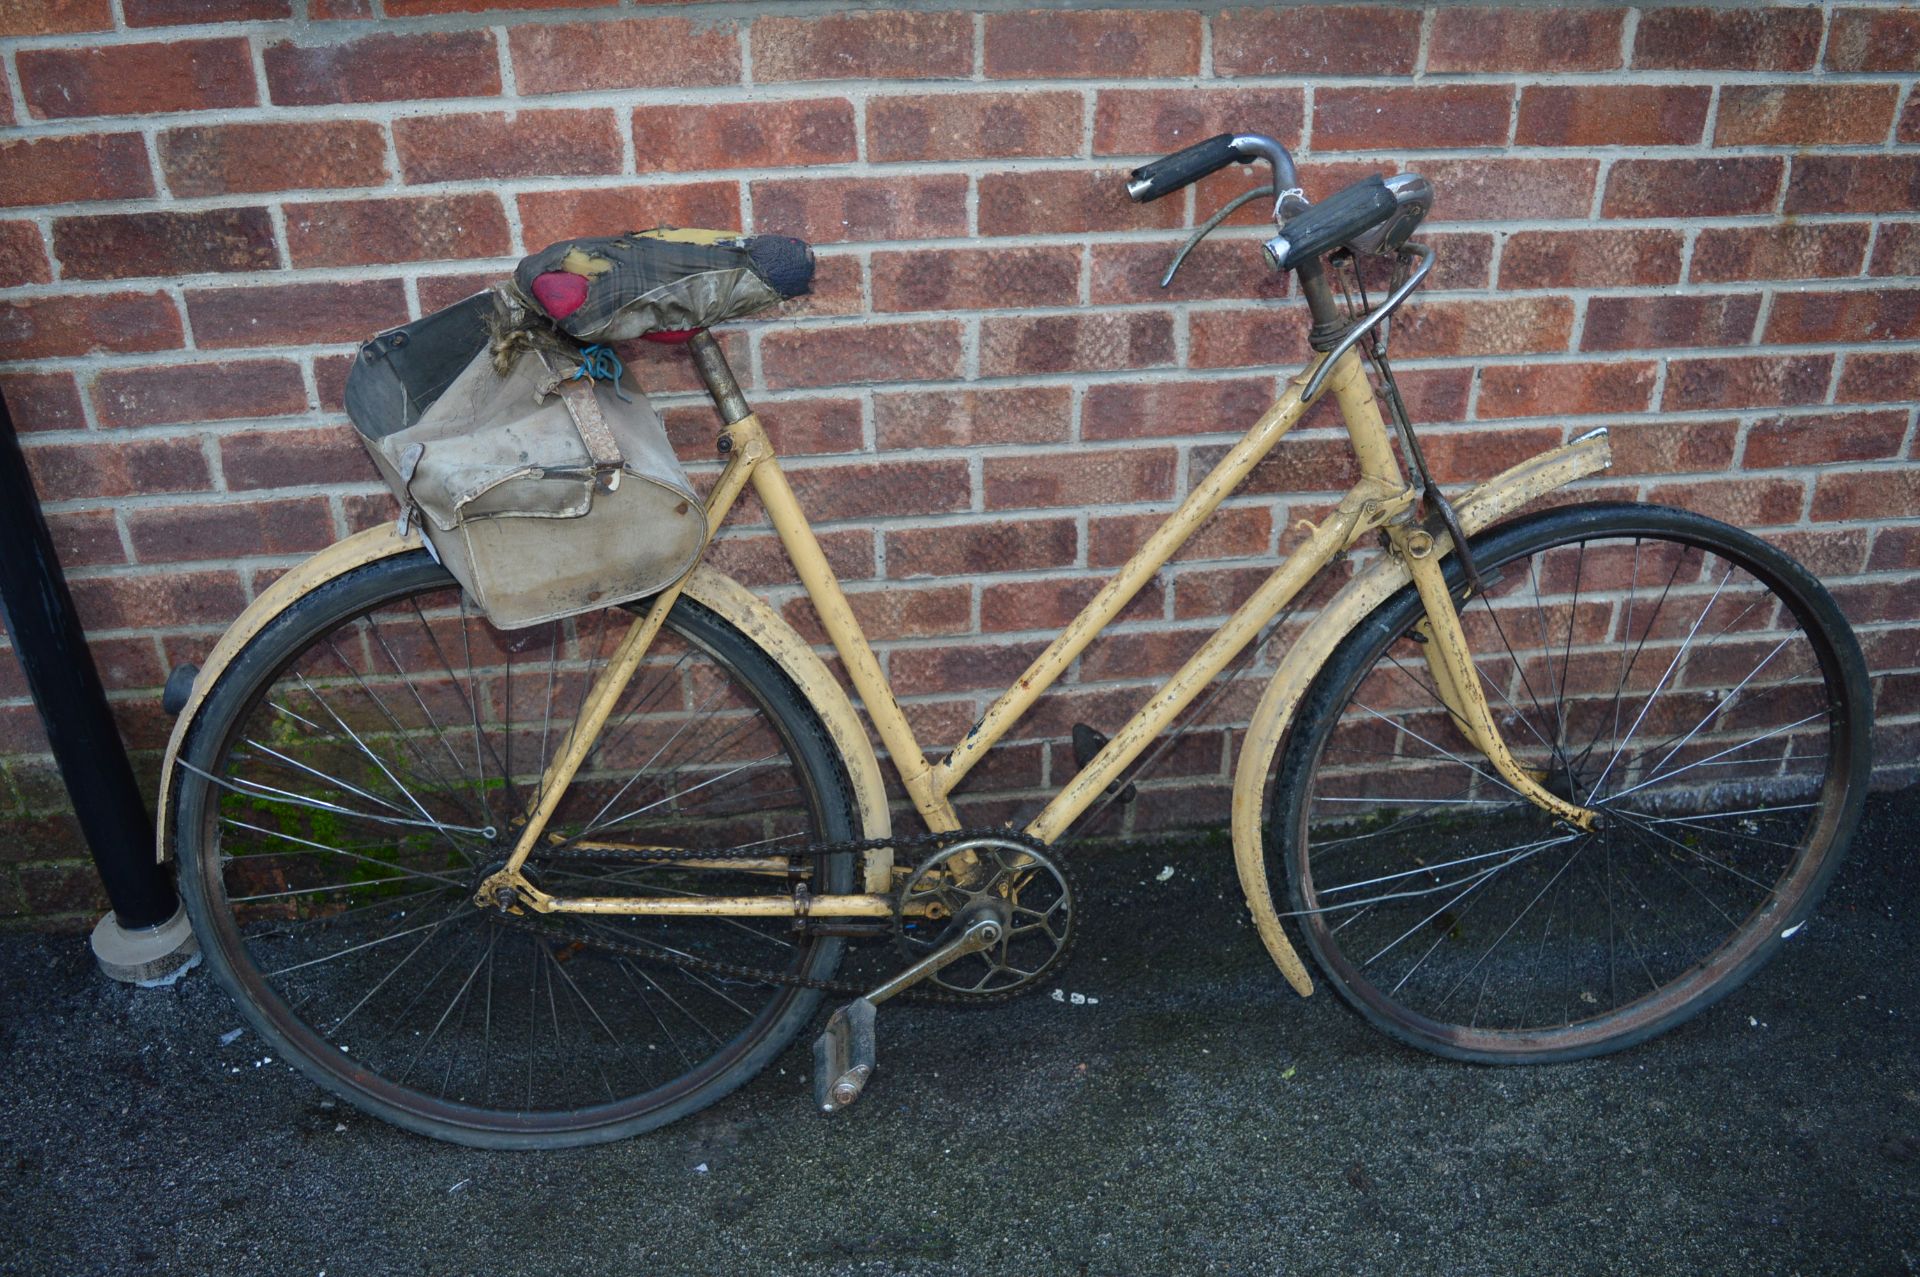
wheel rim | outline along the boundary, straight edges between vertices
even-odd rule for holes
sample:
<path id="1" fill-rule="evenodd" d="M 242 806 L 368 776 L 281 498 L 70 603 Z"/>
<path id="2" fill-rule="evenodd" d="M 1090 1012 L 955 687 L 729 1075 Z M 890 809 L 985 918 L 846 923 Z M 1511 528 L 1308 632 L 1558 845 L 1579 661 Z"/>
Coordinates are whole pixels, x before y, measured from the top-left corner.
<path id="1" fill-rule="evenodd" d="M 697 1106 L 703 1092 L 736 1084 L 787 1038 L 815 995 L 634 958 L 618 946 L 810 975 L 829 972 L 839 944 L 794 938 L 771 920 L 501 919 L 467 903 L 480 878 L 501 862 L 587 688 L 633 617 L 618 610 L 508 634 L 486 625 L 437 570 L 424 570 L 296 650 L 250 699 L 206 761 L 183 774 L 204 807 L 197 875 L 215 944 L 241 996 L 305 1069 L 360 1102 L 452 1129 L 532 1137 L 604 1130 Z M 576 896 L 780 892 L 785 878 L 635 863 L 609 847 L 765 848 L 765 854 L 842 836 L 787 729 L 712 639 L 718 623 L 684 602 L 659 636 L 548 826 L 566 845 L 538 850 L 528 869 L 548 891 Z M 845 889 L 847 856 L 798 861 L 819 889 Z"/>
<path id="2" fill-rule="evenodd" d="M 1343 681 L 1338 720 L 1324 731 L 1291 835 L 1294 909 L 1334 979 L 1368 1015 L 1400 1035 L 1449 1053 L 1509 1057 L 1604 1050 L 1655 1033 L 1730 989 L 1813 902 L 1849 800 L 1855 730 L 1838 655 L 1805 594 L 1769 558 L 1658 524 L 1561 540 L 1488 563 L 1489 591 L 1462 612 L 1489 702 L 1516 757 L 1556 791 L 1603 813 L 1603 831 L 1590 836 L 1560 825 L 1514 793 L 1461 737 L 1438 702 L 1413 624 L 1422 610 L 1404 600 Z"/>

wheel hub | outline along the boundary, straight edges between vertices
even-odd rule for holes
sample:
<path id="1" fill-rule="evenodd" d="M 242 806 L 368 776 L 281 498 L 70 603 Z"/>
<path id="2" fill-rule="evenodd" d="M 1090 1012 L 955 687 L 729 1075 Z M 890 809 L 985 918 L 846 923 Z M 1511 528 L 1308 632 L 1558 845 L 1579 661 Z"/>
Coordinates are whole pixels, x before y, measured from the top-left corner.
<path id="1" fill-rule="evenodd" d="M 471 901 L 478 908 L 496 910 L 503 913 L 518 913 L 523 908 L 523 894 L 514 882 L 503 877 L 510 858 L 504 855 L 475 867 L 472 877 Z M 526 880 L 526 872 L 524 866 L 517 878 Z"/>

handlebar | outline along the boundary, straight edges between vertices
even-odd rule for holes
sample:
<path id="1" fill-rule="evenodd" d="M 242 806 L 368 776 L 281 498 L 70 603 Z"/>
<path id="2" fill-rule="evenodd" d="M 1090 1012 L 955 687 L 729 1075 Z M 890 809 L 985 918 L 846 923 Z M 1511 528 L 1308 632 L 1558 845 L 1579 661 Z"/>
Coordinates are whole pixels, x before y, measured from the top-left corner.
<path id="1" fill-rule="evenodd" d="M 1277 270 L 1293 269 L 1305 260 L 1315 258 L 1386 222 L 1398 209 L 1396 195 L 1379 175 L 1373 175 L 1349 186 L 1287 220 L 1281 232 L 1266 243 L 1267 254 Z"/>
<path id="2" fill-rule="evenodd" d="M 1300 195 L 1295 165 L 1285 146 L 1265 135 L 1221 133 L 1131 171 L 1126 193 L 1137 202 L 1148 202 L 1174 192 L 1233 163 L 1266 160 L 1272 167 L 1281 201 Z"/>
<path id="3" fill-rule="evenodd" d="M 1326 251 L 1351 243 L 1374 252 L 1396 252 L 1432 206 L 1432 185 L 1410 172 L 1385 180 L 1376 175 L 1357 182 L 1316 204 L 1310 204 L 1300 188 L 1295 163 L 1284 145 L 1265 135 L 1221 133 L 1131 171 L 1126 193 L 1137 202 L 1147 202 L 1174 192 L 1235 162 L 1267 161 L 1274 171 L 1275 217 L 1281 232 L 1264 245 L 1269 261 L 1276 269 L 1318 273 L 1313 264 Z M 1260 192 L 1249 191 L 1204 224 L 1177 257 L 1162 286 L 1169 282 L 1186 252 L 1231 210 Z"/>

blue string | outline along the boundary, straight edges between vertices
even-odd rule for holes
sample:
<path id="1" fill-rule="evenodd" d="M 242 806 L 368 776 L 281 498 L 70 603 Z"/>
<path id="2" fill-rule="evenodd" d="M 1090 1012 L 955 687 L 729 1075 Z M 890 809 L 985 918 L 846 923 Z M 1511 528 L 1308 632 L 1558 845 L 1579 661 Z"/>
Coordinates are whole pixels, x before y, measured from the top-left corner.
<path id="1" fill-rule="evenodd" d="M 581 361 L 579 367 L 568 379 L 587 379 L 591 381 L 606 381 L 610 383 L 617 397 L 624 402 L 631 402 L 631 397 L 621 387 L 620 380 L 624 372 L 623 365 L 613 350 L 605 345 L 596 344 L 582 348 L 580 352 Z"/>

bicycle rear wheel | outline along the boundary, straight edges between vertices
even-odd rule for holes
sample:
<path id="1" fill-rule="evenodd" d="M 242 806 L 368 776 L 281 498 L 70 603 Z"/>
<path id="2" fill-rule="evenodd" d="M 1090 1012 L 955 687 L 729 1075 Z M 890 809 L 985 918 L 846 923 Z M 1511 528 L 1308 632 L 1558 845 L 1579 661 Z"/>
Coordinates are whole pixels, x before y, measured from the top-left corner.
<path id="1" fill-rule="evenodd" d="M 1591 835 L 1558 823 L 1506 785 L 1456 727 L 1426 663 L 1422 605 L 1410 586 L 1380 606 L 1338 648 L 1309 690 L 1273 786 L 1268 853 L 1285 861 L 1293 913 L 1331 983 L 1370 1021 L 1402 1041 L 1447 1056 L 1495 1063 L 1572 1059 L 1629 1046 L 1684 1020 L 1735 988 L 1808 919 L 1857 825 L 1869 780 L 1870 699 L 1864 663 L 1851 631 L 1826 590 L 1786 554 L 1742 531 L 1690 512 L 1645 506 L 1597 505 L 1552 510 L 1491 531 L 1475 543 L 1487 591 L 1461 608 L 1486 696 L 1512 753 L 1551 790 L 1602 813 L 1602 828 Z"/>
<path id="2" fill-rule="evenodd" d="M 504 861 L 591 683 L 635 617 L 623 608 L 505 633 L 481 620 L 444 570 L 420 552 L 361 567 L 309 594 L 254 639 L 217 683 L 181 756 L 173 820 L 183 895 L 211 968 L 274 1052 L 359 1107 L 420 1133 L 484 1147 L 555 1146 L 616 1138 L 655 1127 L 717 1100 L 766 1065 L 814 1011 L 819 993 L 700 968 L 707 961 L 819 979 L 832 975 L 844 942 L 794 935 L 784 919 L 502 916 L 470 902 L 478 882 Z M 553 894 L 648 896 L 779 893 L 803 876 L 815 892 L 851 889 L 851 854 L 785 856 L 786 849 L 852 838 L 857 814 L 839 761 L 811 707 L 772 661 L 721 617 L 682 597 L 613 712 L 526 867 L 531 878 Z M 773 861 L 758 872 L 646 862 L 645 849 L 751 849 Z"/>

